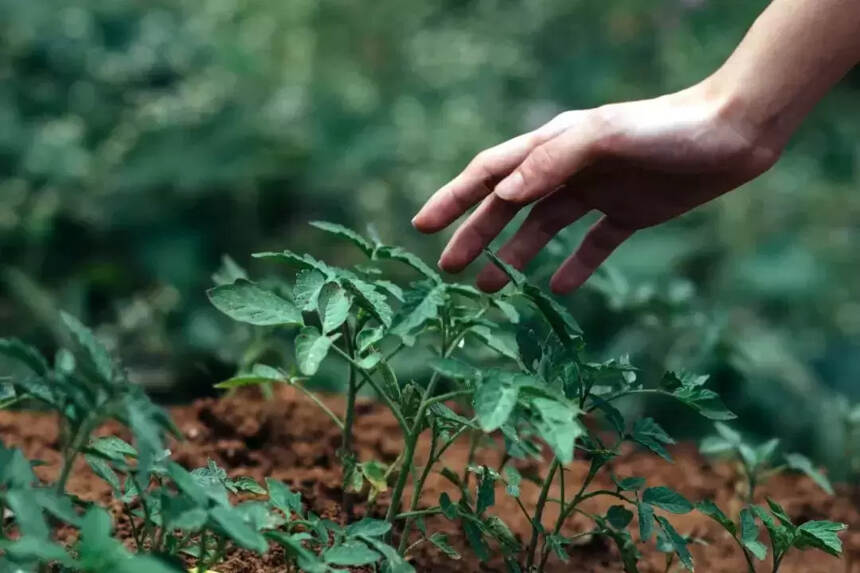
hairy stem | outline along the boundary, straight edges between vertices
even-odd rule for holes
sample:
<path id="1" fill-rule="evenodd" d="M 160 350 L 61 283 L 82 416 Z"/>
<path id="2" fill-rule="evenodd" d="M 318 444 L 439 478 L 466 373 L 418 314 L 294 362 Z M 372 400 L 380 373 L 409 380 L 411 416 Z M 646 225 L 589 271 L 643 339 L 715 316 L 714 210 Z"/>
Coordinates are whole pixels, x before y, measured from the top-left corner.
<path id="1" fill-rule="evenodd" d="M 527 553 L 526 569 L 530 570 L 534 563 L 540 532 L 539 524 L 541 523 L 543 513 L 550 487 L 556 472 L 560 467 L 560 463 L 557 457 L 554 457 L 551 466 L 542 486 L 532 519 L 532 534 Z"/>
<path id="2" fill-rule="evenodd" d="M 423 488 L 424 483 L 429 475 L 435 461 L 435 454 L 438 438 L 438 429 L 435 419 L 431 429 L 431 442 L 428 459 L 421 474 L 418 478 L 415 484 L 410 505 L 410 511 L 416 510 L 420 500 L 420 494 Z M 406 547 L 413 519 L 408 517 L 405 522 L 398 550 L 404 555 L 406 551 Z"/>
<path id="3" fill-rule="evenodd" d="M 89 435 L 92 428 L 92 422 L 86 418 L 75 432 L 67 448 L 64 449 L 63 456 L 63 465 L 58 479 L 56 483 L 56 491 L 60 494 L 64 494 L 66 486 L 75 462 Z"/>

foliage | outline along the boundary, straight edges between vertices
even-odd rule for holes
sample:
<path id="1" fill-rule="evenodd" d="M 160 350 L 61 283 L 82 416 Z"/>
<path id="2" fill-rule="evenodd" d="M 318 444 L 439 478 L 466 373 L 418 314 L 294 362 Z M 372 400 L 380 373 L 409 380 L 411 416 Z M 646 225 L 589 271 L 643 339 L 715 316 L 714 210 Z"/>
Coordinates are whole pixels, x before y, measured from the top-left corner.
<path id="1" fill-rule="evenodd" d="M 491 253 L 487 256 L 511 277 L 512 286 L 501 295 L 486 295 L 466 285 L 448 283 L 413 254 L 333 223 L 315 223 L 316 227 L 353 244 L 368 260 L 354 269 L 336 267 L 310 256 L 289 251 L 262 253 L 254 256 L 285 262 L 297 272 L 292 287 L 282 281 L 264 297 L 244 279 L 208 291 L 214 305 L 236 320 L 257 325 L 259 315 L 283 315 L 279 324 L 267 320 L 263 336 L 280 337 L 283 328 L 294 332 L 295 364 L 303 377 L 313 376 L 327 358 L 338 358 L 348 367 L 347 411 L 343 420 L 326 408 L 325 412 L 342 430 L 344 490 L 368 491 L 369 499 L 391 488 L 385 523 L 399 532 L 398 554 L 405 559 L 418 544 L 432 543 L 451 556 L 454 550 L 436 533 L 428 532 L 423 516 L 437 514 L 458 523 L 476 556 L 482 561 L 499 551 L 511 571 L 544 569 L 551 553 L 566 561 L 566 548 L 574 540 L 563 536 L 563 524 L 574 512 L 589 516 L 594 526 L 587 534 L 606 537 L 618 546 L 626 572 L 636 571 L 639 554 L 630 525 L 635 511 L 639 517 L 639 540 L 649 541 L 657 531 L 657 547 L 675 556 L 688 570 L 694 568 L 687 541 L 661 513 L 686 514 L 695 506 L 678 492 L 657 484 L 648 488 L 644 477 L 614 475 L 610 463 L 625 442 L 633 442 L 668 460 L 672 438 L 653 418 L 626 419 L 614 403 L 628 396 L 649 395 L 667 397 L 720 424 L 736 417 L 706 385 L 708 376 L 668 372 L 658 386 L 646 387 L 626 357 L 602 362 L 589 361 L 579 325 L 565 308 Z M 404 450 L 390 468 L 378 460 L 360 460 L 351 448 L 356 394 L 363 389 L 374 392 L 393 414 L 403 434 Z M 519 503 L 534 531 L 525 545 L 515 537 L 501 516 L 493 514 L 496 481 L 505 484 L 507 494 L 519 498 L 521 480 L 516 461 L 550 456 L 543 475 L 535 477 L 541 492 L 532 513 Z M 505 438 L 505 455 L 501 467 L 475 466 L 471 457 L 465 468 L 446 466 L 441 455 L 461 436 L 470 436 L 472 457 L 486 435 L 498 432 Z M 304 378 L 260 363 L 219 386 L 230 387 L 256 383 L 292 384 L 310 396 Z M 397 373 L 398 356 L 425 347 L 431 352 L 429 379 L 408 381 Z M 443 493 L 435 507 L 418 507 L 425 481 L 436 470 L 456 487 L 453 494 Z M 591 460 L 590 471 L 571 497 L 565 486 L 565 469 L 578 450 Z M 408 286 L 392 286 L 385 273 L 391 261 L 405 263 L 417 274 Z M 807 526 L 828 541 L 811 542 L 808 532 L 796 537 L 808 546 L 836 552 L 834 528 Z M 754 538 L 751 512 L 742 514 L 741 539 L 745 550 L 760 554 L 763 547 Z M 560 491 L 558 519 L 547 526 L 543 516 L 550 488 L 557 479 Z M 602 495 L 618 501 L 605 515 L 590 514 L 580 506 L 584 500 Z M 429 431 L 429 460 L 423 467 L 414 465 L 418 437 Z M 601 471 L 612 476 L 615 489 L 589 488 Z M 614 436 L 610 441 L 589 419 L 601 420 Z M 409 480 L 412 484 L 412 499 L 403 498 Z M 230 305 L 223 304 L 225 289 L 230 289 Z M 301 309 L 300 316 L 282 309 Z M 366 466 L 381 468 L 370 474 Z"/>
<path id="2" fill-rule="evenodd" d="M 324 573 L 355 565 L 371 565 L 385 561 L 392 570 L 411 570 L 381 538 L 391 528 L 389 523 L 368 518 L 343 527 L 304 509 L 301 497 L 282 482 L 266 478 L 265 486 L 248 477 L 233 479 L 213 462 L 190 472 L 171 460 L 164 446 L 165 432 L 173 429 L 168 418 L 136 385 L 131 384 L 93 333 L 68 314 L 62 317 L 77 345 L 77 353 L 63 352 L 52 367 L 36 350 L 16 340 L 0 340 L 3 369 L 15 373 L 9 379 L 5 404 L 35 401 L 59 415 L 62 423 L 62 469 L 56 483 L 42 483 L 31 469 L 37 462 L 26 459 L 20 450 L 0 446 L 0 524 L 0 569 L 19 571 L 41 571 L 49 563 L 68 571 L 85 571 L 93 573 L 177 573 L 184 570 L 181 558 L 194 560 L 197 571 L 207 571 L 221 561 L 231 544 L 263 554 L 274 543 L 284 547 L 286 560 L 305 571 Z M 112 533 L 111 517 L 104 507 L 84 502 L 64 490 L 73 462 L 82 455 L 93 472 L 109 485 L 129 524 L 136 553 L 130 553 Z M 93 431 L 109 419 L 125 424 L 134 438 L 134 445 L 116 436 L 94 438 Z M 79 531 L 79 541 L 68 547 L 55 542 L 52 534 L 61 524 Z M 241 291 L 253 298 L 259 291 Z M 11 513 L 11 523 L 6 524 L 6 510 Z"/>

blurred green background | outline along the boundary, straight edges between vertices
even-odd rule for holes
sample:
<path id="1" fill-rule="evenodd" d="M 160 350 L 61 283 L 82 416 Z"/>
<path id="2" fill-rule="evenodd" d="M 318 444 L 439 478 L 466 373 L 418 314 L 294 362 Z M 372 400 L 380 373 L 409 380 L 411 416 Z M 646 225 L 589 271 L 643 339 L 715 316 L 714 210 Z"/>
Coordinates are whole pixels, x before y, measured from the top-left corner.
<path id="1" fill-rule="evenodd" d="M 540 124 L 562 110 L 654 95 L 684 87 L 707 76 L 725 59 L 767 2 L 727 0 L 378 0 L 372 3 L 341 0 L 80 0 L 75 2 L 0 0 L 0 336 L 20 336 L 50 351 L 56 339 L 56 309 L 67 309 L 96 327 L 129 363 L 132 375 L 166 401 L 189 400 L 232 372 L 246 335 L 212 309 L 203 294 L 224 253 L 247 265 L 251 251 L 288 247 L 344 262 L 354 254 L 306 226 L 307 220 L 323 218 L 362 228 L 371 222 L 382 236 L 435 259 L 445 237 L 419 237 L 408 223 L 418 205 L 481 149 Z M 678 221 L 640 233 L 613 256 L 611 265 L 568 301 L 586 331 L 594 356 L 628 353 L 650 373 L 666 367 L 710 371 L 751 434 L 780 436 L 792 447 L 811 454 L 842 477 L 859 468 L 860 397 L 860 176 L 860 75 L 856 70 L 813 112 L 778 165 L 756 182 Z M 582 225 L 567 230 L 529 270 L 542 281 L 582 234 Z M 666 411 L 680 435 L 703 430 Z"/>

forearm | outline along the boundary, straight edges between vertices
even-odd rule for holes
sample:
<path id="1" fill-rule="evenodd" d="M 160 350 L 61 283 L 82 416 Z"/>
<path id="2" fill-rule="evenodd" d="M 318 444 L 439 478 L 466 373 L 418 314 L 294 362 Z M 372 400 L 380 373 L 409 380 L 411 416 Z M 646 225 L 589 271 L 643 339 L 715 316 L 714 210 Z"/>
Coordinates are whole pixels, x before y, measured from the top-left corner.
<path id="1" fill-rule="evenodd" d="M 709 90 L 725 98 L 726 113 L 738 119 L 756 135 L 767 139 L 760 144 L 781 148 L 803 119 L 828 90 L 860 60 L 860 0 L 774 0 L 753 25 L 742 42 L 723 66 L 703 83 Z"/>

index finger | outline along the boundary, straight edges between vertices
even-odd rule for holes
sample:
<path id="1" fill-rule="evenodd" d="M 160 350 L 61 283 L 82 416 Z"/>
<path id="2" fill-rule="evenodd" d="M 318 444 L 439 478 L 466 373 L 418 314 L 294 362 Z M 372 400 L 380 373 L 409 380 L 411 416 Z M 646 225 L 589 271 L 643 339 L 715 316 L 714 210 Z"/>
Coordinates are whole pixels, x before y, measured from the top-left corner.
<path id="1" fill-rule="evenodd" d="M 419 231 L 427 233 L 437 232 L 450 224 L 470 208 L 492 192 L 496 184 L 516 167 L 540 141 L 535 133 L 531 132 L 519 136 L 479 153 L 458 176 L 434 193 L 413 219 L 412 223 Z"/>

